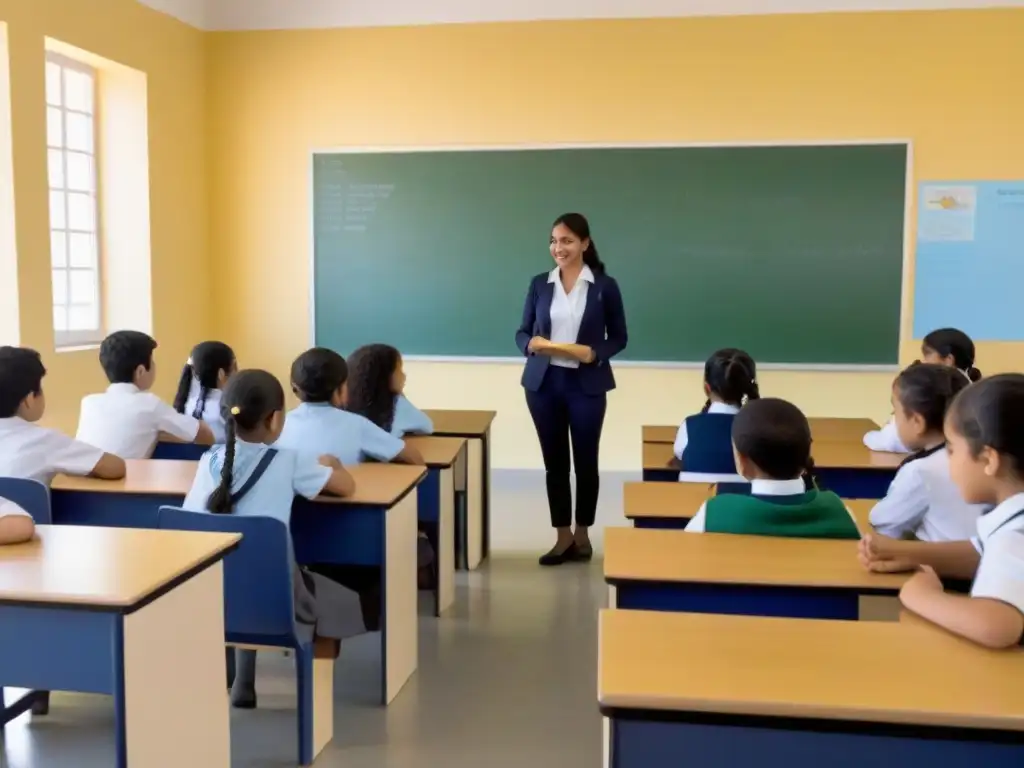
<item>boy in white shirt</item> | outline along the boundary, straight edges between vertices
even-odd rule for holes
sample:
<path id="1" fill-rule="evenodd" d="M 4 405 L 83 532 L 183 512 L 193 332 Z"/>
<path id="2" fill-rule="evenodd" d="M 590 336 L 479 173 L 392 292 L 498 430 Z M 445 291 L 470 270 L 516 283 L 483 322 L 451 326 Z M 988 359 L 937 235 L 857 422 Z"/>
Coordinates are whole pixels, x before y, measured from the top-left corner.
<path id="1" fill-rule="evenodd" d="M 0 545 L 13 544 L 29 541 L 33 538 L 35 529 L 34 522 L 30 515 L 18 505 L 6 499 L 0 498 Z"/>
<path id="2" fill-rule="evenodd" d="M 41 382 L 47 372 L 37 351 L 25 348 L 1 347 L 0 352 L 0 476 L 34 479 L 48 485 L 56 474 L 89 475 L 106 479 L 117 479 L 125 476 L 125 464 L 120 458 L 105 453 L 97 447 L 73 439 L 55 430 L 41 427 L 36 424 L 44 414 L 46 404 Z"/>
<path id="3" fill-rule="evenodd" d="M 208 425 L 197 419 L 179 412 L 149 391 L 156 380 L 156 366 L 153 355 L 158 343 L 151 337 L 138 331 L 118 331 L 108 336 L 100 347 L 100 362 L 111 384 L 104 393 L 86 396 L 82 402 L 77 438 L 126 459 L 145 459 L 151 457 L 161 432 L 187 443 L 213 444 L 214 436 Z"/>

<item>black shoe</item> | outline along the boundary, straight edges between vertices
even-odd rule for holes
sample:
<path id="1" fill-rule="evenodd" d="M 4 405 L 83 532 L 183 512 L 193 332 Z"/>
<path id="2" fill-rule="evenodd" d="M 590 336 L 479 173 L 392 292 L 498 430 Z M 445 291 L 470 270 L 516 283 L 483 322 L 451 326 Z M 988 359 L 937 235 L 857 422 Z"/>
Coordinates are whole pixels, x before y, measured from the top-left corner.
<path id="1" fill-rule="evenodd" d="M 590 562 L 593 557 L 593 549 L 592 544 L 589 543 L 584 546 L 577 544 L 574 545 L 576 551 L 573 560 L 579 562 Z"/>
<path id="2" fill-rule="evenodd" d="M 257 708 L 257 699 L 255 689 L 235 684 L 232 689 L 230 695 L 230 701 L 233 708 L 250 710 Z"/>
<path id="3" fill-rule="evenodd" d="M 45 716 L 49 714 L 50 696 L 50 691 L 37 691 L 36 695 L 31 707 L 31 714 L 34 716 Z"/>
<path id="4" fill-rule="evenodd" d="M 578 550 L 575 541 L 559 553 L 555 548 L 539 558 L 539 563 L 542 566 L 556 566 L 573 561 L 576 557 Z"/>

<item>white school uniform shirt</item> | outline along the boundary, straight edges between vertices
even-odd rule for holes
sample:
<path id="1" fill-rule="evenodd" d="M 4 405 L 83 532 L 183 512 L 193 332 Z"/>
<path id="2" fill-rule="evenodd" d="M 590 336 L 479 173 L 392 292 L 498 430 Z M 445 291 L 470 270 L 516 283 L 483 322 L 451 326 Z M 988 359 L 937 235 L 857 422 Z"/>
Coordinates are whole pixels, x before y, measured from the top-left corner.
<path id="1" fill-rule="evenodd" d="M 866 447 L 874 451 L 897 453 L 909 453 L 909 451 L 902 443 L 899 437 L 895 423 L 894 418 L 891 418 L 887 424 L 880 429 L 868 432 L 864 436 L 863 441 Z"/>
<path id="2" fill-rule="evenodd" d="M 1007 499 L 979 519 L 977 529 L 977 535 L 971 541 L 982 556 L 971 590 L 971 597 L 994 599 L 1009 604 L 1024 614 L 1024 513 L 1024 492 Z"/>
<path id="3" fill-rule="evenodd" d="M 95 446 L 74 439 L 58 431 L 38 426 L 17 417 L 0 419 L 0 476 L 33 479 L 48 485 L 57 473 L 82 476 L 90 474 L 103 456 L 103 451 Z"/>
<path id="4" fill-rule="evenodd" d="M 319 495 L 334 471 L 293 451 L 276 447 L 277 453 L 263 475 L 231 511 L 234 515 L 258 515 L 276 518 L 289 525 L 293 501 L 296 496 L 312 499 Z M 183 504 L 184 510 L 200 512 L 207 511 L 208 498 L 220 484 L 226 446 L 215 446 L 201 457 L 193 484 Z M 236 440 L 232 479 L 232 493 L 240 490 L 271 446 Z"/>
<path id="5" fill-rule="evenodd" d="M 900 538 L 906 534 L 912 534 L 920 540 L 929 542 L 962 541 L 970 538 L 976 530 L 979 518 L 986 509 L 983 505 L 970 505 L 965 502 L 950 476 L 948 455 L 944 446 L 927 456 L 908 462 L 898 470 L 884 498 L 875 505 L 870 513 L 870 522 L 877 531 L 889 537 Z"/>
<path id="6" fill-rule="evenodd" d="M 385 431 L 363 416 L 336 408 L 328 403 L 303 403 L 288 413 L 283 431 L 275 446 L 293 450 L 313 459 L 323 455 L 335 456 L 343 465 L 357 464 L 369 460 L 390 462 L 404 449 L 404 441 Z"/>
<path id="7" fill-rule="evenodd" d="M 7 517 L 31 517 L 27 511 L 15 503 L 4 498 L 0 498 L 0 519 Z"/>
<path id="8" fill-rule="evenodd" d="M 784 480 L 758 479 L 751 481 L 751 495 L 766 496 L 791 496 L 804 494 L 807 490 L 803 478 Z M 697 513 L 689 522 L 685 528 L 684 532 L 699 533 L 705 533 L 706 503 L 700 507 Z"/>
<path id="9" fill-rule="evenodd" d="M 677 459 L 681 459 L 684 452 L 688 444 L 688 436 L 685 418 L 677 431 L 677 433 L 674 444 L 674 454 Z M 706 413 L 715 414 L 730 414 L 734 415 L 740 413 L 740 407 L 730 404 L 715 402 L 711 402 Z"/>
<path id="10" fill-rule="evenodd" d="M 590 266 L 584 265 L 572 290 L 567 294 L 560 278 L 560 268 L 556 267 L 549 273 L 548 282 L 554 285 L 552 302 L 550 310 L 551 326 L 551 341 L 555 343 L 568 344 L 576 344 L 586 304 L 590 285 L 596 281 Z M 579 360 L 558 356 L 551 356 L 550 365 L 568 368 L 578 368 L 580 364 Z"/>
<path id="11" fill-rule="evenodd" d="M 395 398 L 395 407 L 391 432 L 392 436 L 401 437 L 406 434 L 429 435 L 433 433 L 433 425 L 432 420 L 409 401 L 405 396 L 400 394 Z"/>
<path id="12" fill-rule="evenodd" d="M 86 396 L 82 401 L 77 438 L 124 459 L 145 459 L 151 456 L 160 433 L 164 432 L 184 442 L 194 442 L 201 422 L 187 414 L 181 414 L 153 393 L 141 391 L 132 383 L 114 383 L 103 393 Z"/>
<path id="13" fill-rule="evenodd" d="M 208 389 L 204 405 L 201 414 L 195 417 L 195 410 L 199 400 L 200 388 L 198 381 L 194 378 L 184 409 L 184 414 L 199 419 L 208 425 L 214 436 L 214 443 L 221 444 L 225 442 L 225 424 L 221 412 L 221 403 L 222 391 L 218 389 Z"/>

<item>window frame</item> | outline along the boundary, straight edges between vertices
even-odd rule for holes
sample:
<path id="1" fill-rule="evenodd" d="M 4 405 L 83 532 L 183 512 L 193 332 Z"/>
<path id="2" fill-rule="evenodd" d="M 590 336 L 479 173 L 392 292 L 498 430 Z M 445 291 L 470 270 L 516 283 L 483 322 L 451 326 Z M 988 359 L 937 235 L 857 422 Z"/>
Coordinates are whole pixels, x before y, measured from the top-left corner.
<path id="1" fill-rule="evenodd" d="M 50 103 L 49 92 L 45 94 L 45 109 L 59 109 L 61 115 L 62 147 L 52 147 L 47 139 L 47 184 L 48 196 L 54 192 L 64 193 L 64 227 L 54 227 L 52 217 L 49 224 L 50 243 L 51 298 L 50 307 L 51 325 L 54 331 L 54 342 L 57 349 L 96 345 L 104 339 L 104 312 L 101 203 L 100 198 L 99 116 L 99 70 L 89 64 L 47 49 L 44 66 L 54 64 L 61 68 L 61 104 L 57 106 Z M 68 139 L 67 118 L 69 114 L 86 115 L 91 119 L 92 146 L 83 152 L 92 159 L 92 197 L 93 231 L 72 229 L 70 219 L 70 191 L 68 173 Z M 62 305 L 70 317 L 71 274 L 76 271 L 86 271 L 86 268 L 72 268 L 71 263 L 71 237 L 76 234 L 94 237 L 94 264 L 90 271 L 94 273 L 97 328 L 81 330 L 58 330 L 53 319 L 54 309 Z M 65 70 L 73 71 L 90 77 L 92 84 L 92 114 L 68 108 Z M 57 189 L 51 185 L 49 157 L 51 151 L 59 151 L 61 156 L 63 186 Z M 64 272 L 67 280 L 65 302 L 59 306 L 55 300 L 53 274 L 58 271 Z M 64 267 L 55 266 L 52 242 L 54 235 L 62 232 L 65 238 Z"/>

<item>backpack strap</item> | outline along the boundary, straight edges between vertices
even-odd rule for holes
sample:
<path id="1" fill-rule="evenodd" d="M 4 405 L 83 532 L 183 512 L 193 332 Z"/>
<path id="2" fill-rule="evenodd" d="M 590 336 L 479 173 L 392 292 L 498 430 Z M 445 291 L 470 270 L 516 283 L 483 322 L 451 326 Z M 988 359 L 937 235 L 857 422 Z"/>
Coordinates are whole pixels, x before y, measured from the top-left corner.
<path id="1" fill-rule="evenodd" d="M 278 453 L 277 449 L 268 448 L 263 455 L 257 465 L 239 490 L 232 494 L 230 498 L 232 506 L 236 506 L 252 489 L 265 473 Z"/>

